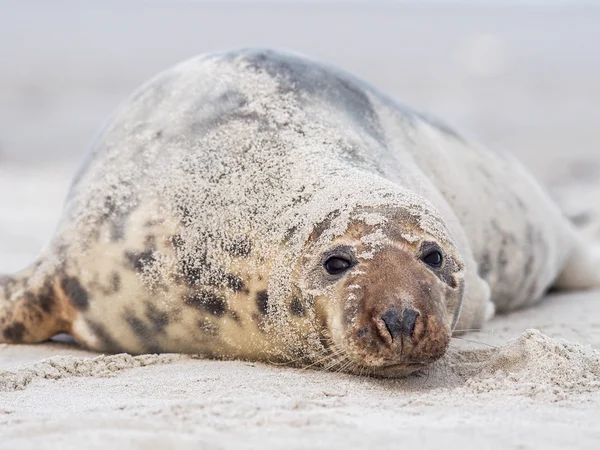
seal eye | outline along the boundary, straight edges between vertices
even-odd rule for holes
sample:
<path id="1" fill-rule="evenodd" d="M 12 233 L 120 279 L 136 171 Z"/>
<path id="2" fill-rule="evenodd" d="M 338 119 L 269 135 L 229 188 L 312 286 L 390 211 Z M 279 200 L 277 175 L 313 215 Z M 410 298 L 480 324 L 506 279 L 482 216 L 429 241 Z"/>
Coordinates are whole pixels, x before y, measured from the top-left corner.
<path id="1" fill-rule="evenodd" d="M 350 261 L 343 258 L 337 257 L 331 257 L 325 261 L 324 266 L 327 272 L 331 275 L 338 275 L 342 273 L 348 269 L 351 265 Z"/>
<path id="2" fill-rule="evenodd" d="M 443 259 L 441 252 L 438 250 L 432 250 L 424 255 L 421 260 L 431 267 L 436 268 L 442 267 Z"/>

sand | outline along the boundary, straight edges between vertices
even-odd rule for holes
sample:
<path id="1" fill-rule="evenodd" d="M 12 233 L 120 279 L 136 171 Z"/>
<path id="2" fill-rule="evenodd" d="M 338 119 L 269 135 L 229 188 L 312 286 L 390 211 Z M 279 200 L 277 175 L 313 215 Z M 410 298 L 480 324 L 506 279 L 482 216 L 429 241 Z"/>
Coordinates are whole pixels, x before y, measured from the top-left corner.
<path id="1" fill-rule="evenodd" d="M 566 212 L 578 220 L 588 235 L 600 240 L 600 141 L 597 79 L 600 75 L 600 61 L 590 44 L 600 39 L 600 12 L 593 10 L 446 10 L 437 13 L 416 9 L 315 6 L 254 8 L 206 7 L 190 2 L 167 8 L 154 1 L 126 8 L 105 1 L 99 8 L 69 9 L 65 0 L 47 9 L 38 1 L 8 1 L 1 6 L 0 15 L 7 18 L 0 48 L 0 172 L 0 273 L 7 273 L 23 267 L 36 256 L 53 231 L 76 160 L 105 117 L 120 99 L 153 73 L 197 52 L 234 45 L 269 44 L 298 50 L 340 64 L 414 106 L 436 113 L 452 123 L 479 135 L 485 142 L 510 149 L 542 180 Z M 423 374 L 400 380 L 382 380 L 236 361 L 206 361 L 178 355 L 98 355 L 62 341 L 34 346 L 0 346 L 0 448 L 145 448 L 392 448 L 529 449 L 599 448 L 600 441 L 600 297 L 598 292 L 552 293 L 537 307 L 494 318 L 484 329 L 453 340 L 447 357 Z M 128 33 L 127 22 L 139 17 L 138 33 Z M 237 34 L 219 28 L 229 16 Z M 335 36 L 328 26 L 334 18 L 340 26 Z M 393 35 L 383 40 L 380 26 Z M 418 43 L 411 35 L 425 29 Z M 159 24 L 170 33 L 155 33 Z"/>
<path id="2" fill-rule="evenodd" d="M 8 448 L 81 448 L 154 448 L 297 448 L 368 447 L 391 448 L 413 444 L 437 449 L 441 444 L 455 448 L 596 448 L 600 433 L 597 425 L 600 397 L 600 351 L 571 341 L 552 338 L 536 330 L 528 330 L 498 348 L 453 349 L 450 356 L 425 374 L 399 380 L 381 380 L 240 362 L 205 361 L 177 355 L 109 356 L 54 356 L 38 362 L 19 365 L 0 371 L 0 417 L 2 444 Z M 566 310 L 564 297 L 541 308 L 540 317 Z M 2 349 L 4 361 L 17 352 L 41 355 L 30 347 Z M 44 347 L 47 355 L 66 350 L 52 343 Z M 510 328 L 505 317 L 492 323 L 494 327 Z"/>

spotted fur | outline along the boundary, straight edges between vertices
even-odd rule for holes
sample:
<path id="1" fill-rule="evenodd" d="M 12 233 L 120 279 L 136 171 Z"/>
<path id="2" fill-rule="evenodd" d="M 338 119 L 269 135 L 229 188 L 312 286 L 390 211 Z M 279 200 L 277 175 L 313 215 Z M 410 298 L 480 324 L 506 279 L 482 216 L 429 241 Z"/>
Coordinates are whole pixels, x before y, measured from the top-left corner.
<path id="1" fill-rule="evenodd" d="M 74 179 L 61 224 L 47 251 L 32 266 L 19 274 L 0 278 L 0 342 L 25 343 L 41 342 L 60 332 L 70 333 L 84 346 L 105 352 L 189 352 L 214 357 L 278 361 L 381 376 L 399 376 L 415 370 L 444 355 L 453 329 L 477 328 L 497 310 L 506 311 L 535 303 L 549 287 L 578 288 L 600 286 L 599 253 L 577 235 L 531 177 L 509 154 L 488 150 L 464 138 L 443 123 L 401 105 L 347 73 L 303 57 L 267 50 L 239 50 L 200 56 L 159 75 L 140 88 L 112 115 Z M 331 255 L 348 259 L 351 267 L 341 275 L 328 273 L 324 264 Z M 429 267 L 422 258 L 433 245 L 442 251 L 443 265 Z"/>

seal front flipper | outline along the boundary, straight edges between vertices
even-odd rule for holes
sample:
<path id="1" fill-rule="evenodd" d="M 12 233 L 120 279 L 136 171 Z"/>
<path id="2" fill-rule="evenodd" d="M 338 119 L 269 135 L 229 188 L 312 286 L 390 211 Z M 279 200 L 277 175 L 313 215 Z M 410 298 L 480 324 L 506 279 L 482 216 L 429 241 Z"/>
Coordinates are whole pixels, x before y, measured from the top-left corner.
<path id="1" fill-rule="evenodd" d="M 41 274 L 37 264 L 12 276 L 0 276 L 0 343 L 36 343 L 44 341 L 59 333 L 69 333 L 75 312 L 74 308 L 66 301 L 66 295 L 60 286 L 60 282 L 55 275 L 47 275 Z"/>
<path id="2" fill-rule="evenodd" d="M 573 231 L 572 233 L 573 248 L 562 271 L 554 283 L 554 288 L 569 290 L 581 290 L 593 288 L 600 288 L 600 243 Z"/>
<path id="3" fill-rule="evenodd" d="M 462 305 L 456 326 L 453 329 L 453 334 L 459 334 L 473 330 L 478 330 L 489 320 L 495 315 L 495 306 L 491 299 L 491 292 L 489 284 L 477 274 L 475 270 L 471 269 L 467 271 L 465 283 L 465 292 Z M 468 267 L 477 267 L 473 264 Z"/>

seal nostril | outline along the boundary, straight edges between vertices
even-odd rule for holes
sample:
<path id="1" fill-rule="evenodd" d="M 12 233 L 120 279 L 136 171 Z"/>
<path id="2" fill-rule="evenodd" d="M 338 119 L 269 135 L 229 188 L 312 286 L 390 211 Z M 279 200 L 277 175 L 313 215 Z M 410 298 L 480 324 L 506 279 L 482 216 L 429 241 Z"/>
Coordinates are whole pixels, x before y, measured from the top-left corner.
<path id="1" fill-rule="evenodd" d="M 402 329 L 405 334 L 412 337 L 414 332 L 417 317 L 420 315 L 417 311 L 410 309 L 405 309 L 403 313 L 402 324 Z"/>
<path id="2" fill-rule="evenodd" d="M 401 334 L 402 330 L 402 318 L 400 312 L 397 308 L 393 307 L 380 316 L 393 340 L 397 338 Z"/>
<path id="3" fill-rule="evenodd" d="M 401 313 L 397 308 L 393 307 L 380 316 L 393 340 L 397 338 L 402 334 L 409 336 L 412 336 L 415 328 L 416 320 L 419 315 L 417 311 L 410 309 L 406 309 Z"/>

